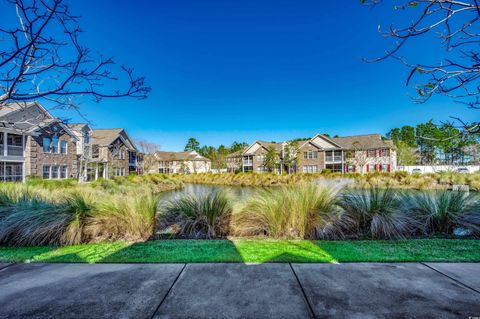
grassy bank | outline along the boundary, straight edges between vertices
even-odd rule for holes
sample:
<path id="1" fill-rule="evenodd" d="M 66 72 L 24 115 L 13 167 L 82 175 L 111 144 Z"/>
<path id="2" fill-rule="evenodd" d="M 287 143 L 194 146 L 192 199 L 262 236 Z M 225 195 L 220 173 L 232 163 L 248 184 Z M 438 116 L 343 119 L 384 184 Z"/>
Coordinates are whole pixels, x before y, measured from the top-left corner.
<path id="1" fill-rule="evenodd" d="M 430 239 L 424 239 L 393 241 L 318 241 L 294 240 L 238 239 L 231 240 L 162 240 L 137 243 L 118 242 L 77 245 L 58 248 L 48 247 L 0 247 L 0 262 L 68 262 L 91 263 L 169 263 L 222 262 L 253 262 L 257 263 L 272 262 L 319 262 L 323 263 L 340 262 L 425 262 L 429 261 L 458 262 L 480 262 L 480 240 Z"/>
<path id="2" fill-rule="evenodd" d="M 169 190 L 181 187 L 181 182 L 159 175 L 148 175 L 97 181 L 92 183 L 78 183 L 73 180 L 63 180 L 49 181 L 33 179 L 24 184 L 8 183 L 0 183 L 0 245 L 17 246 L 68 245 L 108 240 L 144 241 L 152 237 L 155 231 L 155 220 L 158 204 L 158 193 L 164 190 Z"/>
<path id="3" fill-rule="evenodd" d="M 414 189 L 424 190 L 425 189 L 442 189 L 449 188 L 453 185 L 468 185 L 473 190 L 480 191 L 480 173 L 466 174 L 449 172 L 426 174 L 408 174 L 404 172 L 388 173 L 380 173 L 380 172 L 365 174 L 352 173 L 346 174 L 323 172 L 325 173 L 309 174 L 278 175 L 269 173 L 231 173 L 221 174 L 205 173 L 182 175 L 177 174 L 171 177 L 187 183 L 239 186 L 259 186 L 263 187 L 295 184 L 301 182 L 322 179 L 327 179 L 348 178 L 356 182 L 350 186 L 356 188 L 383 187 Z"/>

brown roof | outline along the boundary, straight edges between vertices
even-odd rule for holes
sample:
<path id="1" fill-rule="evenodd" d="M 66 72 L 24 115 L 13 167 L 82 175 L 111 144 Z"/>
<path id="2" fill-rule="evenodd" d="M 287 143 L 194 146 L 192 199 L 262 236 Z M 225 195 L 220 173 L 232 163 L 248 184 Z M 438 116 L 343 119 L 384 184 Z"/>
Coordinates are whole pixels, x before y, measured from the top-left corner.
<path id="1" fill-rule="evenodd" d="M 156 157 L 161 160 L 171 161 L 200 160 L 205 160 L 209 161 L 209 159 L 198 154 L 199 153 L 193 152 L 174 152 L 158 151 L 154 153 Z"/>
<path id="2" fill-rule="evenodd" d="M 240 151 L 235 152 L 227 155 L 226 158 L 232 158 L 241 157 L 243 154 L 244 150 L 240 150 Z"/>
<path id="3" fill-rule="evenodd" d="M 282 150 L 282 143 L 269 142 L 257 140 L 256 142 L 267 149 L 270 149 L 268 148 L 273 147 L 277 152 L 281 152 Z"/>
<path id="4" fill-rule="evenodd" d="M 92 135 L 92 144 L 97 144 L 103 146 L 107 146 L 109 145 L 118 138 L 123 130 L 124 129 L 118 128 L 114 128 L 116 129 L 99 129 L 93 130 Z"/>
<path id="5" fill-rule="evenodd" d="M 78 131 L 82 130 L 84 127 L 88 125 L 89 124 L 83 123 L 74 123 L 72 124 L 68 124 L 68 128 L 69 127 L 73 130 Z"/>
<path id="6" fill-rule="evenodd" d="M 331 138 L 332 141 L 346 149 L 366 149 L 386 147 L 387 148 L 393 148 L 393 142 L 390 140 L 383 140 L 380 134 L 367 134 L 369 135 L 364 135 L 341 137 L 337 137 Z"/>

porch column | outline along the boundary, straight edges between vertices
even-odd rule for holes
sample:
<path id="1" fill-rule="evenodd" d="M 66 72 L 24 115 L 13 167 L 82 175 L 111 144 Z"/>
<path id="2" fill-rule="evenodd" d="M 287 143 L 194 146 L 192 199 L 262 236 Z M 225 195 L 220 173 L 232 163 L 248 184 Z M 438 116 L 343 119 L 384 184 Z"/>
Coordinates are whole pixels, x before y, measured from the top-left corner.
<path id="1" fill-rule="evenodd" d="M 105 179 L 107 179 L 107 173 L 108 167 L 108 163 L 106 163 L 104 164 L 103 177 Z"/>
<path id="2" fill-rule="evenodd" d="M 3 143 L 4 141 L 3 150 L 3 155 L 6 156 L 8 155 L 8 150 L 7 143 L 8 145 L 7 138 L 7 133 L 5 130 L 3 133 Z"/>
<path id="3" fill-rule="evenodd" d="M 98 163 L 96 163 L 95 170 L 95 180 L 98 180 Z"/>
<path id="4" fill-rule="evenodd" d="M 22 164 L 22 182 L 25 182 L 26 180 L 26 176 L 25 169 L 26 165 L 25 164 L 25 160 Z"/>
<path id="5" fill-rule="evenodd" d="M 344 155 L 344 151 L 342 148 L 341 152 L 342 156 L 341 154 L 342 158 L 342 174 L 345 174 L 345 162 Z"/>

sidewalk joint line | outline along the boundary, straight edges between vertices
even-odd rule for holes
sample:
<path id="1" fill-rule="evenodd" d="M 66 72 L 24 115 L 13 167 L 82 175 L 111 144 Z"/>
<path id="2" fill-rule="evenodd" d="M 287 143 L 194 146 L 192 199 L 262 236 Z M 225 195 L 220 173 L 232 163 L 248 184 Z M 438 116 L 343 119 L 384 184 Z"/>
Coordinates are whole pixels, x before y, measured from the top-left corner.
<path id="1" fill-rule="evenodd" d="M 312 306 L 310 303 L 305 291 L 291 263 L 289 263 L 291 269 L 299 285 L 304 298 L 306 302 L 310 312 L 313 319 L 316 319 L 316 316 Z"/>
<path id="2" fill-rule="evenodd" d="M 155 315 L 158 311 L 170 293 L 174 286 L 178 280 L 180 276 L 183 272 L 187 265 L 187 263 L 185 263 L 173 282 L 171 286 L 168 290 L 165 295 L 162 299 L 158 305 L 150 318 L 153 319 Z"/>
<path id="3" fill-rule="evenodd" d="M 423 262 L 420 262 L 420 265 L 421 264 L 428 268 L 433 270 L 438 273 L 450 279 L 464 287 L 469 289 L 479 294 L 480 294 L 480 291 L 472 287 L 467 285 L 460 281 L 434 268 Z"/>
<path id="4" fill-rule="evenodd" d="M 2 267 L 0 267 L 0 271 L 6 269 L 15 265 L 17 265 L 17 263 L 6 263 L 8 264 Z"/>

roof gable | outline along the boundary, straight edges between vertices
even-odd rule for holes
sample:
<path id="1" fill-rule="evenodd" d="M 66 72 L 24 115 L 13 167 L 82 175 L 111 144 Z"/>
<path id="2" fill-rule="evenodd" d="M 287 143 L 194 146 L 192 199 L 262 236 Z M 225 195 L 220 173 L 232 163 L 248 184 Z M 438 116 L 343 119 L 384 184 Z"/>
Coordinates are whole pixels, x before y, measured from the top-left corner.
<path id="1" fill-rule="evenodd" d="M 342 146 L 336 143 L 331 139 L 323 135 L 319 134 L 315 135 L 312 139 L 307 142 L 309 142 L 317 146 L 322 149 L 335 149 L 342 148 Z"/>

